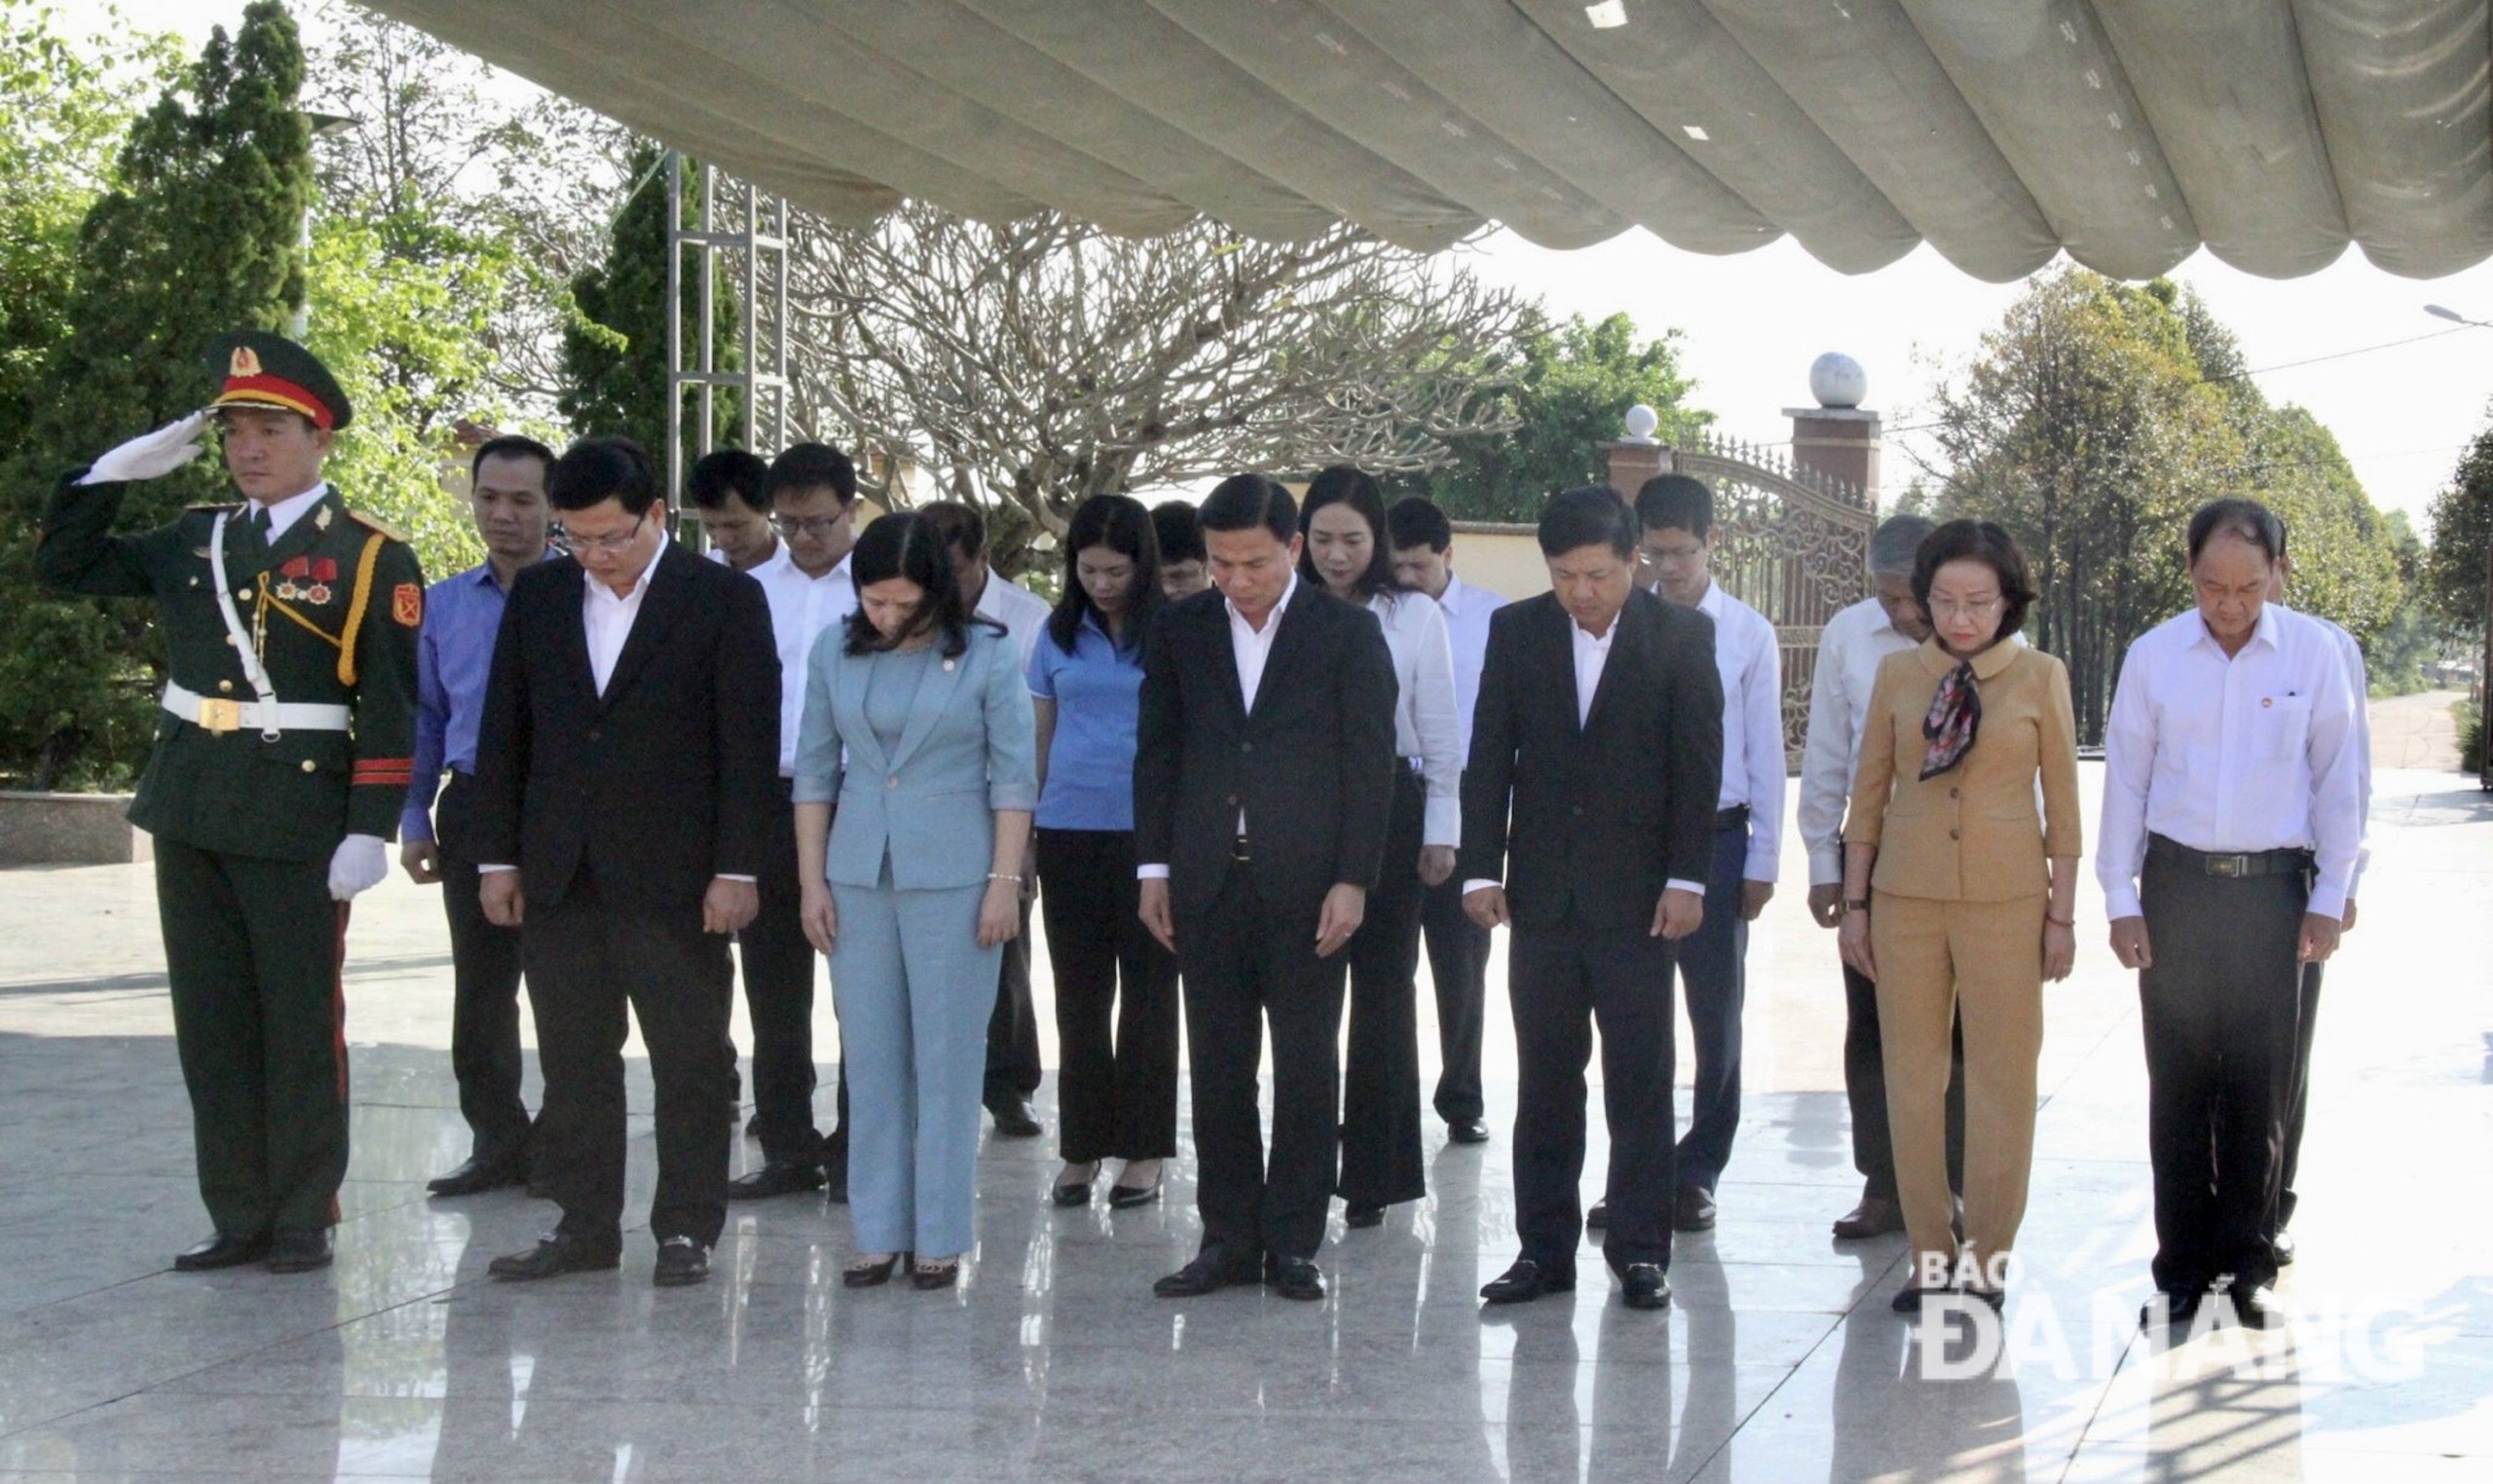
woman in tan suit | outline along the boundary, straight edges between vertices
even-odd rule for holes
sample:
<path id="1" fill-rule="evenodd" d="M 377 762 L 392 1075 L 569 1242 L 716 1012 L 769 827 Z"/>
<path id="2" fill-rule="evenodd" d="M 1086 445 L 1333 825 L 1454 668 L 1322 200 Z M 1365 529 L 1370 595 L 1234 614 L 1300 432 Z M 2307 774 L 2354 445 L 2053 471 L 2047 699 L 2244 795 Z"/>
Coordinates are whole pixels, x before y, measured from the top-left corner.
<path id="1" fill-rule="evenodd" d="M 2065 667 L 2016 638 L 2034 594 L 2021 551 L 1999 526 L 1960 519 L 1941 526 L 1919 547 L 1912 585 L 1935 631 L 1919 648 L 1891 654 L 1879 668 L 1845 826 L 1844 902 L 1839 944 L 1845 961 L 1876 982 L 1900 1194 L 1916 1266 L 1894 1308 L 1908 1314 L 1963 1270 L 1967 1289 L 1998 1308 L 2005 1266 L 2027 1201 L 2042 1025 L 2041 983 L 2066 978 L 2074 958 L 2073 903 L 2081 842 L 2073 716 Z M 1952 1022 L 1962 1014 L 1965 1093 L 1964 1228 L 1967 1266 L 1960 1271 L 1945 1160 L 1944 1103 L 1950 1073 Z"/>

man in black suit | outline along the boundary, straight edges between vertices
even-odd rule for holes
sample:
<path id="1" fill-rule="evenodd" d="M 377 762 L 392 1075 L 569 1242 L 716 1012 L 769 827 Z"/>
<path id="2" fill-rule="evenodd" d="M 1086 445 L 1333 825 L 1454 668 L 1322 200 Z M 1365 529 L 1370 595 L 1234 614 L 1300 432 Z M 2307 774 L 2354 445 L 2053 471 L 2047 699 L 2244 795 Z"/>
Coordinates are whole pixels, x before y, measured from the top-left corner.
<path id="1" fill-rule="evenodd" d="M 484 909 L 496 924 L 520 927 L 546 1088 L 535 1140 L 538 1175 L 564 1214 L 533 1250 L 495 1259 L 488 1271 L 501 1280 L 531 1280 L 619 1265 L 626 1139 L 623 1061 L 627 1011 L 637 1014 L 655 1081 L 658 1179 L 650 1220 L 659 1246 L 653 1280 L 662 1287 L 701 1282 L 724 1221 L 731 1128 L 730 937 L 754 918 L 777 789 L 779 687 L 766 597 L 753 577 L 699 559 L 666 536 L 666 512 L 647 455 L 626 438 L 587 438 L 552 466 L 547 489 L 575 554 L 527 569 L 514 584 L 498 636 L 479 749 L 475 840 Z"/>
<path id="2" fill-rule="evenodd" d="M 1572 1289 L 1582 1227 L 1580 1190 L 1592 1023 L 1600 1024 L 1610 1154 L 1605 1252 L 1630 1308 L 1656 1309 L 1667 1303 L 1673 1168 L 1673 946 L 1701 925 L 1722 761 L 1722 697 L 1710 618 L 1636 588 L 1634 559 L 1640 534 L 1634 511 L 1608 489 L 1581 488 L 1552 498 L 1538 530 L 1554 590 L 1493 615 L 1464 786 L 1465 909 L 1483 927 L 1510 926 L 1509 981 L 1521 1081 L 1513 1148 L 1520 1258 L 1481 1293 L 1493 1305 Z"/>
<path id="3" fill-rule="evenodd" d="M 1200 511 L 1215 589 L 1165 608 L 1146 635 L 1134 786 L 1141 917 L 1183 967 L 1203 1243 L 1198 1258 L 1155 1285 L 1162 1296 L 1190 1297 L 1261 1277 L 1284 1298 L 1321 1300 L 1325 1286 L 1317 1265 L 1337 1172 L 1340 1024 L 1345 982 L 1339 951 L 1358 926 L 1383 855 L 1395 752 L 1395 677 L 1374 614 L 1297 580 L 1298 512 L 1286 489 L 1260 475 L 1237 475 L 1216 487 Z M 1271 1161 L 1266 1164 L 1256 1099 L 1264 1020 L 1271 1020 L 1276 1072 Z"/>

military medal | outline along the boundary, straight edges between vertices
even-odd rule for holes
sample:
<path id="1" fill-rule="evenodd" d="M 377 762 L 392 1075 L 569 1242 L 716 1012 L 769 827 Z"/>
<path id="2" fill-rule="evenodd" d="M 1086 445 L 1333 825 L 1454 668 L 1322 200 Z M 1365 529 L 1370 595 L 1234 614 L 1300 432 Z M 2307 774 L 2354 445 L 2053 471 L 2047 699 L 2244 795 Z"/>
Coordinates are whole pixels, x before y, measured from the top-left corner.
<path id="1" fill-rule="evenodd" d="M 324 583 L 315 583 L 301 592 L 304 600 L 315 605 L 325 605 L 331 601 L 332 589 Z"/>

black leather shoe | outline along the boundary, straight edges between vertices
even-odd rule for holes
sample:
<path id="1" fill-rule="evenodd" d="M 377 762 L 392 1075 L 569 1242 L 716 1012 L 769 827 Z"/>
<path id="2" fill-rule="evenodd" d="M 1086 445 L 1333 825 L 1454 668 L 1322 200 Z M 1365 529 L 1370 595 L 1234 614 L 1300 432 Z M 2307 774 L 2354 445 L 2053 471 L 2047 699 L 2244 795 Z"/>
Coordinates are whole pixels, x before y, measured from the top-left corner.
<path id="1" fill-rule="evenodd" d="M 1353 1203 L 1348 1206 L 1346 1213 L 1346 1226 L 1353 1229 L 1372 1228 L 1382 1225 L 1386 1208 L 1383 1205 Z"/>
<path id="2" fill-rule="evenodd" d="M 517 1281 L 544 1280 L 572 1273 L 616 1269 L 620 1264 L 619 1243 L 592 1245 L 578 1238 L 558 1232 L 545 1234 L 531 1250 L 495 1258 L 488 1266 L 488 1274 L 497 1280 Z"/>
<path id="3" fill-rule="evenodd" d="M 1576 1285 L 1573 1273 L 1563 1275 L 1545 1270 L 1535 1260 L 1519 1259 L 1503 1274 L 1480 1288 L 1480 1298 L 1489 1305 L 1505 1305 L 1530 1302 L 1547 1293 L 1572 1291 Z"/>
<path id="4" fill-rule="evenodd" d="M 1865 1194 L 1856 1206 L 1833 1223 L 1833 1234 L 1836 1239 L 1846 1241 L 1864 1240 L 1903 1230 L 1903 1217 L 1899 1203 L 1893 1199 Z"/>
<path id="5" fill-rule="evenodd" d="M 1716 1206 L 1709 1190 L 1703 1185 L 1689 1183 L 1679 1186 L 1674 1200 L 1673 1228 L 1680 1232 L 1701 1232 L 1711 1230 L 1715 1225 Z"/>
<path id="6" fill-rule="evenodd" d="M 2202 1290 L 2162 1290 L 2140 1309 L 2140 1322 L 2142 1329 L 2152 1332 L 2160 1325 L 2168 1331 L 2177 1332 L 2189 1330 L 2206 1297 Z"/>
<path id="7" fill-rule="evenodd" d="M 428 1182 L 428 1192 L 434 1197 L 462 1197 L 526 1183 L 528 1174 L 525 1157 L 472 1157 L 452 1170 Z"/>
<path id="8" fill-rule="evenodd" d="M 1898 1315 L 1915 1316 L 1920 1313 L 1924 1301 L 1927 1297 L 1951 1291 L 1945 1287 L 1925 1287 L 1917 1283 L 1909 1283 L 1891 1299 L 1891 1310 Z"/>
<path id="9" fill-rule="evenodd" d="M 708 1249 L 692 1238 L 679 1236 L 665 1239 L 659 1246 L 652 1275 L 653 1286 L 663 1287 L 691 1285 L 703 1282 L 709 1275 Z"/>
<path id="10" fill-rule="evenodd" d="M 1666 1307 L 1672 1294 L 1663 1269 L 1655 1263 L 1631 1263 L 1621 1272 L 1622 1301 L 1627 1308 L 1639 1310 L 1655 1310 Z"/>
<path id="11" fill-rule="evenodd" d="M 1012 1097 L 993 1100 L 986 1104 L 998 1135 L 1011 1138 L 1038 1137 L 1044 1131 L 1025 1098 Z"/>
<path id="12" fill-rule="evenodd" d="M 266 1261 L 267 1271 L 277 1274 L 299 1274 L 328 1267 L 334 1261 L 330 1230 L 323 1228 L 305 1231 L 276 1231 L 270 1240 Z"/>
<path id="13" fill-rule="evenodd" d="M 760 1169 L 728 1181 L 724 1196 L 727 1201 L 750 1201 L 819 1190 L 825 1185 L 825 1175 L 820 1167 L 789 1161 L 768 1161 Z"/>
<path id="14" fill-rule="evenodd" d="M 172 1263 L 173 1270 L 181 1272 L 202 1272 L 241 1266 L 263 1259 L 270 1249 L 270 1239 L 267 1234 L 233 1234 L 218 1232 L 210 1238 L 177 1254 Z"/>
<path id="15" fill-rule="evenodd" d="M 1488 1142 L 1491 1137 L 1490 1130 L 1481 1118 L 1449 1122 L 1448 1134 L 1450 1141 L 1457 1144 L 1475 1145 Z"/>
<path id="16" fill-rule="evenodd" d="M 1268 1259 L 1265 1282 L 1272 1292 L 1284 1299 L 1303 1302 L 1320 1301 L 1325 1297 L 1326 1287 L 1321 1271 L 1313 1261 L 1304 1258 L 1284 1257 Z"/>
<path id="17" fill-rule="evenodd" d="M 1593 1230 L 1602 1230 L 1607 1228 L 1607 1203 L 1606 1197 L 1593 1204 L 1585 1214 L 1584 1223 L 1587 1228 Z"/>
<path id="18" fill-rule="evenodd" d="M 2225 1294 L 2242 1328 L 2263 1330 L 2283 1326 L 2287 1317 L 2279 1308 L 2273 1288 L 2265 1283 L 2255 1283 L 2246 1287 L 2238 1283 Z"/>
<path id="19" fill-rule="evenodd" d="M 1256 1282 L 1262 1274 L 1255 1254 L 1239 1252 L 1217 1243 L 1205 1247 L 1192 1262 L 1154 1282 L 1154 1293 L 1164 1298 L 1185 1298 L 1206 1295 L 1227 1286 Z"/>

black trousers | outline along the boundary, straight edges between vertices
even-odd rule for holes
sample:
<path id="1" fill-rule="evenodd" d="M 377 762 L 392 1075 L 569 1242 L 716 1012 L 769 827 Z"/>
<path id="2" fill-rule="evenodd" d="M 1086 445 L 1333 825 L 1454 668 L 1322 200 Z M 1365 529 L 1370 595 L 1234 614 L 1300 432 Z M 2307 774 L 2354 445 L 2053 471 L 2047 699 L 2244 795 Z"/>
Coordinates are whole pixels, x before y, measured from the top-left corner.
<path id="1" fill-rule="evenodd" d="M 1382 1206 L 1417 1200 L 1426 1194 L 1421 1133 L 1416 1019 L 1416 977 L 1424 888 L 1416 872 L 1424 827 L 1425 789 L 1406 761 L 1396 761 L 1382 868 L 1376 887 L 1367 895 L 1361 925 L 1348 944 L 1348 1045 L 1344 1075 L 1339 1193 L 1349 1204 Z"/>
<path id="2" fill-rule="evenodd" d="M 723 1228 L 733 1111 L 726 1011 L 733 985 L 727 938 L 703 932 L 698 903 L 663 909 L 608 904 L 585 869 L 558 904 L 529 903 L 521 931 L 545 1087 L 535 1141 L 537 1178 L 562 1208 L 561 1230 L 599 1245 L 619 1242 L 626 1166 L 624 1064 L 627 1014 L 638 1017 L 654 1083 L 658 1176 L 649 1222 L 655 1240 L 685 1236 L 711 1246 Z"/>
<path id="3" fill-rule="evenodd" d="M 1061 1157 L 1069 1163 L 1171 1158 L 1175 1154 L 1179 999 L 1177 963 L 1139 920 L 1132 832 L 1040 829 L 1035 835 L 1043 912 L 1050 946 L 1060 1053 L 1058 1098 Z"/>
<path id="4" fill-rule="evenodd" d="M 471 1155 L 482 1164 L 524 1157 L 530 1132 L 530 1118 L 522 1097 L 523 1065 L 519 997 L 523 980 L 520 930 L 498 926 L 485 917 L 480 898 L 478 864 L 466 847 L 473 810 L 473 778 L 454 769 L 434 808 L 436 848 L 453 960 L 454 999 L 450 1053 L 461 1111 L 472 1133 Z"/>
<path id="5" fill-rule="evenodd" d="M 1266 903 L 1242 865 L 1233 869 L 1208 910 L 1175 922 L 1191 1075 L 1199 1206 L 1206 1244 L 1311 1259 L 1321 1246 L 1337 1172 L 1339 1053 L 1344 988 L 1344 955 L 1319 959 L 1315 951 L 1317 911 L 1280 911 Z M 1265 1021 L 1270 1020 L 1275 1075 L 1270 1159 L 1267 1163 L 1258 1109 L 1258 1074 Z"/>
<path id="6" fill-rule="evenodd" d="M 1899 1200 L 1888 1113 L 1883 1050 L 1874 983 L 1847 966 L 1842 968 L 1846 1010 L 1843 1063 L 1855 1165 L 1865 1181 L 1864 1196 L 1892 1202 Z M 1946 1150 L 1951 1190 L 1961 1191 L 1963 1175 L 1965 1081 L 1961 1019 L 1952 1028 L 1951 1078 L 1945 1103 Z"/>
<path id="7" fill-rule="evenodd" d="M 1422 929 L 1434 991 L 1441 1051 L 1441 1071 L 1433 1095 L 1433 1111 L 1448 1124 L 1477 1120 L 1485 1113 L 1481 1082 L 1482 1040 L 1485 1015 L 1485 975 L 1491 949 L 1491 933 L 1470 920 L 1462 906 L 1462 877 L 1459 870 L 1444 882 L 1423 891 Z"/>
<path id="8" fill-rule="evenodd" d="M 782 779 L 767 855 L 758 880 L 759 910 L 755 920 L 736 937 L 753 1041 L 751 1063 L 757 1132 L 765 1158 L 775 1163 L 816 1164 L 821 1158 L 822 1137 L 815 1128 L 812 1101 L 817 1080 L 811 1034 L 818 956 L 802 930 L 790 780 Z"/>
<path id="9" fill-rule="evenodd" d="M 2278 1194 L 2268 1232 L 2272 1239 L 2289 1224 L 2297 1205 L 2295 1186 L 2307 1109 L 2311 1060 L 2324 964 L 2302 964 L 2297 1026 L 2288 1109 L 2284 1122 Z"/>
<path id="10" fill-rule="evenodd" d="M 1727 1165 L 1738 1128 L 1741 1098 L 1740 1071 L 1748 926 L 1741 913 L 1749 835 L 1744 810 L 1737 827 L 1716 829 L 1700 929 L 1678 945 L 1676 960 L 1692 1032 L 1693 1071 L 1692 1118 L 1677 1145 L 1678 1181 L 1713 1190 Z"/>
<path id="11" fill-rule="evenodd" d="M 1021 902 L 1020 933 L 1003 946 L 995 1007 L 989 1020 L 983 1100 L 988 1108 L 1027 1097 L 1039 1089 L 1043 1077 L 1030 974 L 1030 923 L 1033 898 L 1025 893 Z"/>
<path id="12" fill-rule="evenodd" d="M 341 970 L 348 910 L 327 893 L 328 859 L 276 860 L 210 851 L 161 836 L 155 840 L 155 873 L 179 1059 L 191 1104 L 201 1197 L 217 1231 L 237 1235 L 329 1228 L 338 1220 L 336 1199 L 349 1160 L 348 1074 Z"/>
<path id="13" fill-rule="evenodd" d="M 1550 1274 L 1572 1277 L 1582 1231 L 1581 1187 L 1585 1147 L 1586 1079 L 1595 1023 L 1600 1029 L 1606 1119 L 1610 1137 L 1604 1252 L 1615 1271 L 1638 1262 L 1669 1263 L 1671 1200 L 1676 1184 L 1672 1099 L 1675 1068 L 1672 943 L 1640 930 L 1613 931 L 1571 926 L 1545 931 L 1511 930 L 1508 976 L 1519 1060 L 1519 1098 L 1513 1143 L 1515 1196 L 1521 1254 Z"/>
<path id="14" fill-rule="evenodd" d="M 2229 1272 L 2241 1287 L 2274 1280 L 2277 1271 L 2270 1243 L 2287 1116 L 2290 1105 L 2302 986 L 2298 937 L 2310 891 L 2307 875 L 2290 873 L 2236 878 L 2212 877 L 2167 856 L 2151 845 L 2140 877 L 2140 905 L 2155 956 L 2139 977 L 2149 1091 L 2149 1135 L 2158 1244 L 2152 1275 L 2159 1289 L 2196 1292 Z"/>

